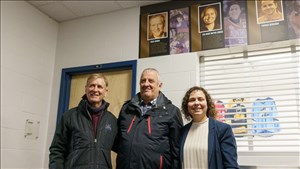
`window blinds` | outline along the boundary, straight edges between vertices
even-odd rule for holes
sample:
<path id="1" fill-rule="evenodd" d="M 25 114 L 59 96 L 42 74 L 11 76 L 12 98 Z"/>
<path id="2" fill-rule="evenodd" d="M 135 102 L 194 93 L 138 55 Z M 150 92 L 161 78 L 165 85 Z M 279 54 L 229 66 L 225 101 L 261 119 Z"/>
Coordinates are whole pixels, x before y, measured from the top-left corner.
<path id="1" fill-rule="evenodd" d="M 236 138 L 239 152 L 244 151 L 292 152 L 299 152 L 300 136 L 300 106 L 299 102 L 300 94 L 299 74 L 300 70 L 299 61 L 299 45 L 295 46 L 291 46 L 274 49 L 256 50 L 226 54 L 222 54 L 211 56 L 200 56 L 200 85 L 207 89 L 213 98 L 215 103 L 218 114 L 218 120 L 231 125 Z"/>

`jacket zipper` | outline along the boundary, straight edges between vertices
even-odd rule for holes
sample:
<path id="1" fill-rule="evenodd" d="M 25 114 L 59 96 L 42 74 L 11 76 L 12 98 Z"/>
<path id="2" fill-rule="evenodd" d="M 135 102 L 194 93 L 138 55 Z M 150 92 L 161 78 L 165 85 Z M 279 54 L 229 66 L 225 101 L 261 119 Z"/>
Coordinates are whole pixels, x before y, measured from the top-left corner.
<path id="1" fill-rule="evenodd" d="M 100 121 L 102 120 L 102 117 L 105 112 L 104 110 L 99 117 L 98 124 L 97 123 L 96 133 L 93 132 L 93 123 L 92 126 L 92 131 L 94 139 L 94 143 L 97 143 L 97 135 L 98 129 L 100 125 Z M 91 122 L 92 120 L 92 118 L 89 112 L 88 113 L 88 114 L 90 118 Z"/>
<path id="2" fill-rule="evenodd" d="M 127 133 L 129 133 L 136 118 L 136 115 L 134 115 L 134 116 L 127 131 Z"/>

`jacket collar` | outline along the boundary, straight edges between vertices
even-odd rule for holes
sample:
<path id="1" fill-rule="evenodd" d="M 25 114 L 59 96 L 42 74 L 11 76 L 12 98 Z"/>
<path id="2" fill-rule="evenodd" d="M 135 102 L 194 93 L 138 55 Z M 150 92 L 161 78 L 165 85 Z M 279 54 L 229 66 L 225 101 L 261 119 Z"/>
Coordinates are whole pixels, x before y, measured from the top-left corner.
<path id="1" fill-rule="evenodd" d="M 88 111 L 88 103 L 89 105 L 87 98 L 87 97 L 88 96 L 84 95 L 83 94 L 82 99 L 79 103 L 78 106 L 79 111 L 90 118 L 90 115 Z M 104 105 L 103 109 L 103 113 L 105 113 L 106 112 L 108 107 L 109 107 L 109 103 L 104 100 L 102 100 L 102 105 Z"/>
<path id="2" fill-rule="evenodd" d="M 142 100 L 140 96 L 140 93 L 137 93 L 129 102 L 128 109 L 133 112 L 135 112 L 135 110 L 137 110 L 141 111 L 140 108 L 141 102 Z M 159 108 L 157 107 L 161 107 L 165 108 L 165 105 L 173 103 L 163 94 L 160 90 L 159 95 L 156 99 L 156 103 L 154 107 Z M 139 114 L 141 113 L 136 113 Z"/>
<path id="3" fill-rule="evenodd" d="M 160 106 L 172 103 L 164 94 L 160 91 L 158 96 L 155 101 L 156 101 L 156 105 L 159 106 Z M 136 94 L 130 101 L 132 105 L 133 104 L 139 106 L 142 100 L 140 96 L 140 93 Z"/>
<path id="4" fill-rule="evenodd" d="M 212 156 L 213 152 L 213 151 L 215 148 L 215 143 L 216 145 L 214 137 L 215 136 L 214 132 L 215 134 L 215 120 L 213 118 L 209 117 L 209 128 L 208 143 L 208 161 L 211 161 Z"/>

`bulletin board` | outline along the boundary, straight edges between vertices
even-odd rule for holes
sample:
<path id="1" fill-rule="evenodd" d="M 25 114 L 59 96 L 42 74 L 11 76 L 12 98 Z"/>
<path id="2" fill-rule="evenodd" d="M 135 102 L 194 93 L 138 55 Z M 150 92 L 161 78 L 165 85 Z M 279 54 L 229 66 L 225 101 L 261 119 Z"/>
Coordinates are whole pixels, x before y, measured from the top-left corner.
<path id="1" fill-rule="evenodd" d="M 296 0 L 282 1 L 284 0 L 255 0 L 251 1 L 241 0 L 231 0 L 191 1 L 176 1 L 168 2 L 141 7 L 140 16 L 140 29 L 139 58 L 143 58 L 166 55 L 194 52 L 205 50 L 231 47 L 236 46 L 242 46 L 267 42 L 273 42 L 300 38 L 300 2 Z M 151 36 L 154 34 L 158 35 L 155 37 Z M 265 8 L 270 5 L 272 8 Z"/>

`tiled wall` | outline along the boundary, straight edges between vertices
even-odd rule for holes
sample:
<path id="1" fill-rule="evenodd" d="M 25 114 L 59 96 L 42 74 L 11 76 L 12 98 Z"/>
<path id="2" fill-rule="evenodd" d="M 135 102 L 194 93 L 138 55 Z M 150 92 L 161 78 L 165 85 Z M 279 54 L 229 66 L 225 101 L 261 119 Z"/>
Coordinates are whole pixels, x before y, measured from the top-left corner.
<path id="1" fill-rule="evenodd" d="M 2 60 L 1 65 L 1 141 L 1 168 L 41 168 L 43 165 L 45 151 L 45 145 L 48 126 L 48 121 L 50 102 L 50 95 L 52 88 L 52 83 L 58 27 L 57 23 L 47 17 L 24 1 L 1 1 L 1 56 Z M 32 139 L 25 136 L 25 123 L 27 119 L 34 121 L 39 123 L 38 127 L 37 138 Z"/>

